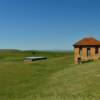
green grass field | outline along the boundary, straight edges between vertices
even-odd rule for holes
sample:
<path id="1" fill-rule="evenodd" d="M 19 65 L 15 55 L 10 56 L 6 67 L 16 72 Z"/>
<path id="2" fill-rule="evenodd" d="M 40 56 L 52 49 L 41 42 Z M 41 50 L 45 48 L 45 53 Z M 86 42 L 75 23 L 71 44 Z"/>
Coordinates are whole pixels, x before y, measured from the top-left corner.
<path id="1" fill-rule="evenodd" d="M 47 56 L 48 58 L 48 60 L 40 61 L 36 61 L 32 63 L 27 63 L 23 61 L 23 58 L 27 56 L 31 56 L 32 55 L 32 51 L 13 51 L 7 50 L 9 51 L 0 51 L 0 100 L 100 100 L 100 61 L 98 61 L 86 63 L 79 65 L 74 65 L 73 62 L 73 53 L 71 52 L 68 53 L 64 52 L 43 52 L 35 51 L 37 56 Z"/>

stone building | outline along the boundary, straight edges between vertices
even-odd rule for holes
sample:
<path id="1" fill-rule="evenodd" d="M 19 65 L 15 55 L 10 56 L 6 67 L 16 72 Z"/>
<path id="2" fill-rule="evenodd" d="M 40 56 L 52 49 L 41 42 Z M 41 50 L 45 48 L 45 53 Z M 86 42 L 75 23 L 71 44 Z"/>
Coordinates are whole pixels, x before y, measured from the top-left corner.
<path id="1" fill-rule="evenodd" d="M 100 58 L 100 41 L 96 40 L 97 39 L 90 37 L 86 37 L 88 38 L 83 38 L 83 39 L 77 42 L 73 45 L 74 47 L 74 63 L 77 64 L 81 62 L 83 62 L 87 61 L 96 60 Z"/>

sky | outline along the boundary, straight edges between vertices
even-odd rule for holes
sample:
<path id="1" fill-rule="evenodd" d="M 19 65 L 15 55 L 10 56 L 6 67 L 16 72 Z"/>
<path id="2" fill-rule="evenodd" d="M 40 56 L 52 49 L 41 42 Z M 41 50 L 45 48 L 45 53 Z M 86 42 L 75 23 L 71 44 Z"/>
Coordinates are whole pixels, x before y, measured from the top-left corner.
<path id="1" fill-rule="evenodd" d="M 99 40 L 100 40 L 100 0 L 0 0 L 0 49 L 12 49 L 31 50 L 73 50 L 73 44 L 79 40 L 85 37 L 94 37 Z"/>

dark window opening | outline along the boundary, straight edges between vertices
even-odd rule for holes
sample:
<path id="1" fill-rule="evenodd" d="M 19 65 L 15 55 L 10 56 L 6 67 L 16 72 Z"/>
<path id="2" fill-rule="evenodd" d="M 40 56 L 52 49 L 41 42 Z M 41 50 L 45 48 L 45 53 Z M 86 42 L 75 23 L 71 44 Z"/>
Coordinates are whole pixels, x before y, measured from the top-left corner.
<path id="1" fill-rule="evenodd" d="M 98 48 L 95 48 L 95 54 L 98 54 Z"/>
<path id="2" fill-rule="evenodd" d="M 87 56 L 90 56 L 90 48 L 87 48 Z"/>
<path id="3" fill-rule="evenodd" d="M 79 54 L 81 57 L 82 53 L 82 48 L 80 48 L 79 50 Z"/>

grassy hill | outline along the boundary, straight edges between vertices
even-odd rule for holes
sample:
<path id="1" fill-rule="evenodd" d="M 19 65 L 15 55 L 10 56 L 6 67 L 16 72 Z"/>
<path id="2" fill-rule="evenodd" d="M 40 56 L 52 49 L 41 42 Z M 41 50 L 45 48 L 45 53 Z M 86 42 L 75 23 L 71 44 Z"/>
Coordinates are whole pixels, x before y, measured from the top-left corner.
<path id="1" fill-rule="evenodd" d="M 65 53 L 67 52 L 50 52 L 30 51 L 13 51 L 7 50 L 9 51 L 1 51 L 0 54 L 0 100 L 99 100 L 100 98 L 100 61 L 86 63 L 81 65 L 74 65 L 73 62 L 73 53 L 71 52 Z M 32 63 L 29 63 L 23 62 L 23 58 L 27 56 L 32 56 L 32 53 L 35 52 L 34 54 L 40 56 L 44 56 L 48 57 L 48 60 L 41 61 L 37 61 Z"/>

